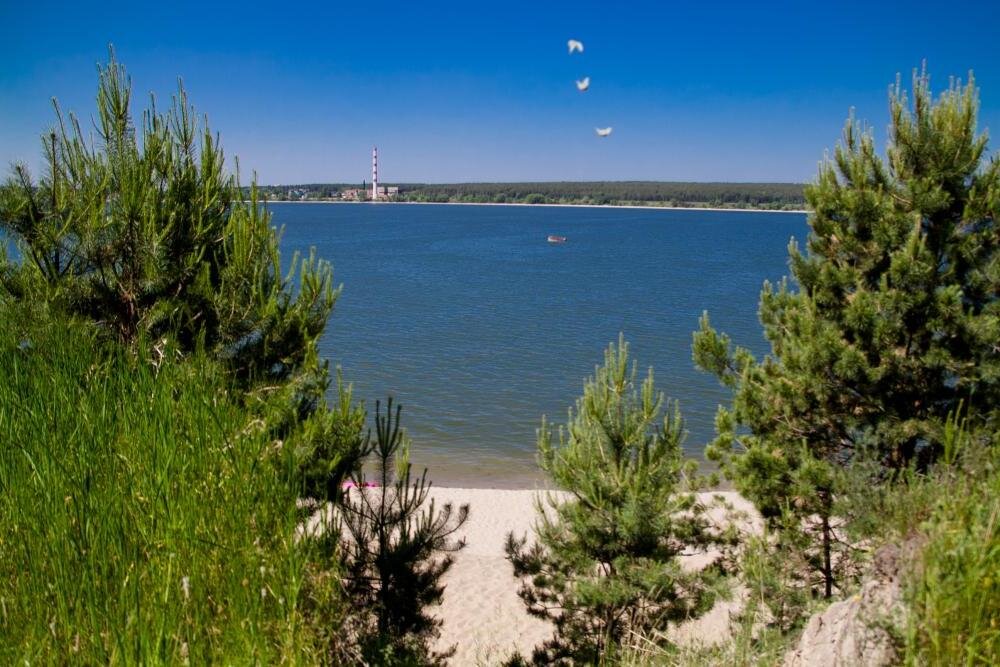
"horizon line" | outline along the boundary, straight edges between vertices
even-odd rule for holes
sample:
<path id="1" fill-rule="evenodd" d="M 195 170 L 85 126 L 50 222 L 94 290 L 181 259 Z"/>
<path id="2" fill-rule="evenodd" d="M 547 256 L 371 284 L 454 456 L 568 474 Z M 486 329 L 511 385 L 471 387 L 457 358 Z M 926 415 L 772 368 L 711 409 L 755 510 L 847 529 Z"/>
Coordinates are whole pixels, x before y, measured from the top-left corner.
<path id="1" fill-rule="evenodd" d="M 605 180 L 579 180 L 557 179 L 555 180 L 525 180 L 521 181 L 499 180 L 495 181 L 485 180 L 455 181 L 379 181 L 383 184 L 419 186 L 470 185 L 557 184 L 563 183 L 582 184 L 616 183 L 625 184 L 643 183 L 648 184 L 721 185 L 785 185 L 802 186 L 807 185 L 808 181 L 733 181 L 711 180 L 698 181 L 678 180 L 647 180 L 641 179 Z M 355 181 L 310 181 L 293 183 L 257 183 L 257 187 L 283 187 L 313 185 L 357 185 Z M 365 184 L 369 181 L 362 179 Z"/>

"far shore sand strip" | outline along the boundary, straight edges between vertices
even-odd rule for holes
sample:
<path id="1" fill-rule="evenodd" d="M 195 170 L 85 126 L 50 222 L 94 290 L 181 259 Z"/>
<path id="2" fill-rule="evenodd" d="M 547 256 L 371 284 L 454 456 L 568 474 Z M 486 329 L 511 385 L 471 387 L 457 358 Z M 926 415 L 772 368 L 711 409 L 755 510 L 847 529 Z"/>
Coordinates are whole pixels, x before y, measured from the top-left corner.
<path id="1" fill-rule="evenodd" d="M 404 202 L 321 200 L 293 200 L 289 201 L 267 200 L 266 204 L 328 204 L 393 206 L 400 205 L 437 205 L 460 206 L 506 206 L 529 207 L 619 209 L 677 211 L 710 212 L 782 213 L 799 214 L 810 213 L 804 209 L 795 209 L 791 210 L 781 209 L 702 207 L 665 206 L 653 205 L 623 205 L 601 204 L 552 204 L 544 203 L 534 204 L 510 202 L 499 203 L 495 202 Z M 243 203 L 251 203 L 248 199 Z"/>

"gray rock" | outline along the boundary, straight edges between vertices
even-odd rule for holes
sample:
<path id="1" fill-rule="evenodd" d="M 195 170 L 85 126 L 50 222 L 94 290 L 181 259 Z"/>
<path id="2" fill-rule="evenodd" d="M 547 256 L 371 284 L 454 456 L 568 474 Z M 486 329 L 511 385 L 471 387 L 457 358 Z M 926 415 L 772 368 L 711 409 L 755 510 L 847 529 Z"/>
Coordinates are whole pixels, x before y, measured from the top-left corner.
<path id="1" fill-rule="evenodd" d="M 914 542 L 901 545 L 889 544 L 876 553 L 871 570 L 865 578 L 859 591 L 848 599 L 833 603 L 822 612 L 812 616 L 795 648 L 785 655 L 785 667 L 827 666 L 834 667 L 879 667 L 899 663 L 897 648 L 890 629 L 901 627 L 905 620 L 901 575 L 906 565 L 918 551 Z"/>

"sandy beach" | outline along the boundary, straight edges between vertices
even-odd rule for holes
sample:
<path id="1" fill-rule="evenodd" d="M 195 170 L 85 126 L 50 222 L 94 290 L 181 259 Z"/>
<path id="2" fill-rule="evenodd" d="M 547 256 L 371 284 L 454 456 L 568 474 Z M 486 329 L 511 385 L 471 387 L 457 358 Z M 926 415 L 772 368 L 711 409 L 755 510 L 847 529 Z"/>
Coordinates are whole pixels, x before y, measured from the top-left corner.
<path id="1" fill-rule="evenodd" d="M 533 646 L 551 636 L 552 628 L 548 623 L 528 615 L 517 593 L 518 584 L 504 555 L 504 541 L 509 530 L 518 535 L 532 532 L 535 519 L 534 499 L 539 492 L 530 490 L 435 488 L 430 492 L 437 503 L 470 504 L 470 516 L 460 533 L 468 544 L 455 557 L 455 562 L 445 579 L 446 587 L 442 604 L 434 612 L 443 621 L 442 632 L 437 645 L 439 651 L 454 645 L 458 648 L 450 663 L 457 666 L 498 664 L 515 649 L 530 657 Z M 678 642 L 713 642 L 723 638 L 728 629 L 729 612 L 735 603 L 719 603 L 710 613 L 693 622 L 671 630 Z M 737 511 L 745 512 L 750 517 L 742 527 L 750 532 L 759 526 L 749 503 L 733 492 L 713 492 L 701 494 L 706 501 L 715 496 L 722 496 Z M 699 567 L 715 558 L 711 552 L 685 557 L 689 567 Z M 712 513 L 713 520 L 723 521 L 724 512 Z"/>

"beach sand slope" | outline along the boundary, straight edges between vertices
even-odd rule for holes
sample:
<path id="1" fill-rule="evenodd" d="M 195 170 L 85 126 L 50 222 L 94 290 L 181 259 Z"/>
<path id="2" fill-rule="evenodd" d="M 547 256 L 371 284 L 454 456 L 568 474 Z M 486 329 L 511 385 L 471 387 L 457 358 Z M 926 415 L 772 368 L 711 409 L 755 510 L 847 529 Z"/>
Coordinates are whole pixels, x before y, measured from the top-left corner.
<path id="1" fill-rule="evenodd" d="M 467 546 L 455 555 L 455 563 L 444 579 L 446 587 L 442 604 L 432 611 L 443 623 L 441 635 L 436 645 L 439 651 L 455 645 L 457 651 L 448 663 L 458 666 L 491 665 L 499 664 L 515 650 L 529 658 L 533 647 L 552 636 L 552 624 L 527 614 L 523 603 L 517 595 L 518 583 L 504 554 L 505 537 L 511 530 L 518 536 L 532 532 L 536 514 L 534 501 L 537 491 L 443 488 L 435 488 L 430 492 L 438 505 L 449 502 L 456 506 L 470 504 L 470 517 L 457 536 L 466 538 Z M 733 602 L 723 602 L 702 618 L 675 629 L 671 634 L 678 642 L 709 643 L 723 640 L 728 634 L 729 613 L 735 607 Z M 751 531 L 759 530 L 759 520 L 746 500 L 732 492 L 701 493 L 705 500 L 717 494 L 749 518 L 741 528 Z M 690 556 L 688 566 L 699 567 L 715 557 L 710 553 Z M 713 512 L 714 519 L 722 520 L 724 512 Z"/>

